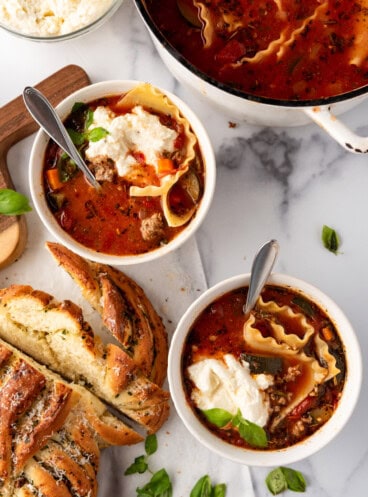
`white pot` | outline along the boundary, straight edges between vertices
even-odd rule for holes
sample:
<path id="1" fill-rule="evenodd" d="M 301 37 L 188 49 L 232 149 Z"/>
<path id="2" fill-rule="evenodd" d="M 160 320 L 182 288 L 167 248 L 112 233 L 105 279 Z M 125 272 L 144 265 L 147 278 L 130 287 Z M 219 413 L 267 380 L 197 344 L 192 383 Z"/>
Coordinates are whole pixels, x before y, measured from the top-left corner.
<path id="1" fill-rule="evenodd" d="M 368 86 L 350 92 L 342 95 L 314 101 L 304 102 L 273 101 L 265 98 L 244 94 L 234 89 L 231 89 L 209 77 L 189 64 L 179 52 L 169 45 L 146 12 L 144 0 L 134 0 L 139 13 L 149 32 L 158 53 L 169 70 L 178 81 L 188 86 L 204 98 L 221 107 L 230 113 L 252 124 L 270 126 L 295 126 L 304 125 L 314 121 L 346 149 L 355 153 L 368 153 L 368 137 L 362 137 L 356 134 L 344 125 L 336 116 L 354 107 L 367 97 L 368 91 Z"/>

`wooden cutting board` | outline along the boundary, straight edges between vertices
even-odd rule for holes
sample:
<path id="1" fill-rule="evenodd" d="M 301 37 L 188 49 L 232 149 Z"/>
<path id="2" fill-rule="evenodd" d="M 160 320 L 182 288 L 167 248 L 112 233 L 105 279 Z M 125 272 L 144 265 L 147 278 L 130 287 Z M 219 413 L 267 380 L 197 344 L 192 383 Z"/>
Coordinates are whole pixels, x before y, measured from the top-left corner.
<path id="1" fill-rule="evenodd" d="M 7 154 L 11 146 L 37 130 L 38 126 L 34 121 L 26 109 L 21 95 L 4 106 L 0 108 L 0 188 L 14 188 L 10 173 L 6 162 Z M 88 76 L 83 69 L 75 65 L 70 65 L 63 68 L 35 86 L 47 97 L 54 106 L 76 90 L 86 86 L 90 83 Z M 0 215 L 0 269 L 12 263 L 24 250 L 27 238 L 26 215 L 18 216 L 8 216 Z M 23 172 L 28 175 L 28 170 Z"/>

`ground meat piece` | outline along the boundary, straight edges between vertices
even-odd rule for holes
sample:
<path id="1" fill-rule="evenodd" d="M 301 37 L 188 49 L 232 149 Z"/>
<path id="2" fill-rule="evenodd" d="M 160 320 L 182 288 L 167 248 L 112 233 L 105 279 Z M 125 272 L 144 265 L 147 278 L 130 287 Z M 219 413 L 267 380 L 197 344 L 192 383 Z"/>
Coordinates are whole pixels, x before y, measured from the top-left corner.
<path id="1" fill-rule="evenodd" d="M 162 215 L 159 213 L 154 213 L 152 216 L 142 219 L 140 230 L 142 234 L 143 239 L 147 241 L 158 241 L 164 239 L 164 223 Z"/>
<path id="2" fill-rule="evenodd" d="M 90 159 L 90 167 L 94 174 L 97 181 L 102 181 L 113 182 L 116 173 L 115 164 L 114 162 L 110 157 L 100 155 Z"/>
<path id="3" fill-rule="evenodd" d="M 283 378 L 285 382 L 290 382 L 295 381 L 295 380 L 301 373 L 299 365 L 295 365 L 297 366 L 292 366 L 288 367 L 287 372 Z"/>

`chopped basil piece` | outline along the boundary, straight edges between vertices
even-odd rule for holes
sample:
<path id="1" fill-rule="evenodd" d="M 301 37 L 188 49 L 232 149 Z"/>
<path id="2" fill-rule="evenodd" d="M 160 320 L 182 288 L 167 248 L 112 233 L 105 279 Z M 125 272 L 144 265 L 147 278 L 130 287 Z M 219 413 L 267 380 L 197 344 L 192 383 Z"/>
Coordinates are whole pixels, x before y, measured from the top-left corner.
<path id="1" fill-rule="evenodd" d="M 147 464 L 145 456 L 142 455 L 135 458 L 134 462 L 125 470 L 124 474 L 127 475 L 138 473 L 142 474 L 143 473 L 148 469 L 148 464 Z"/>
<path id="2" fill-rule="evenodd" d="M 222 428 L 231 422 L 234 427 L 238 429 L 240 435 L 250 446 L 263 448 L 267 446 L 268 441 L 266 432 L 263 428 L 256 424 L 247 420 L 241 415 L 241 411 L 239 409 L 236 415 L 233 415 L 229 412 L 223 409 L 217 408 L 201 411 L 211 423 L 215 424 L 217 427 Z"/>
<path id="3" fill-rule="evenodd" d="M 309 317 L 313 317 L 315 314 L 315 312 L 311 303 L 304 298 L 300 296 L 296 296 L 292 299 L 292 303 L 296 305 Z"/>
<path id="4" fill-rule="evenodd" d="M 225 497 L 226 493 L 226 485 L 223 483 L 212 486 L 211 480 L 208 475 L 205 475 L 199 479 L 193 488 L 190 494 L 190 497 Z"/>
<path id="5" fill-rule="evenodd" d="M 209 422 L 215 425 L 220 428 L 224 427 L 226 425 L 232 420 L 233 416 L 232 414 L 227 411 L 223 409 L 217 408 L 213 408 L 208 410 L 203 410 L 202 412 L 205 416 Z"/>
<path id="6" fill-rule="evenodd" d="M 138 487 L 136 490 L 138 496 L 145 497 L 172 497 L 172 485 L 168 474 L 165 469 L 161 469 L 154 474 L 149 482 L 141 488 Z"/>
<path id="7" fill-rule="evenodd" d="M 247 362 L 249 365 L 250 372 L 253 374 L 276 374 L 282 370 L 283 363 L 283 359 L 280 357 L 263 356 L 245 353 L 241 353 L 241 359 Z"/>
<path id="8" fill-rule="evenodd" d="M 339 247 L 340 243 L 339 238 L 336 231 L 332 228 L 326 225 L 324 225 L 322 229 L 322 241 L 325 248 L 336 255 L 338 252 Z"/>
<path id="9" fill-rule="evenodd" d="M 105 129 L 102 127 L 96 127 L 86 133 L 86 138 L 91 141 L 94 142 L 96 142 L 102 139 L 110 133 Z"/>
<path id="10" fill-rule="evenodd" d="M 306 488 L 306 482 L 302 473 L 291 468 L 283 467 L 278 467 L 270 472 L 267 476 L 265 481 L 267 486 L 271 493 L 275 495 L 280 493 L 287 489 L 297 492 L 304 492 Z"/>
<path id="11" fill-rule="evenodd" d="M 10 216 L 23 214 L 32 210 L 29 204 L 29 200 L 26 196 L 11 189 L 0 189 L 0 214 Z"/>
<path id="12" fill-rule="evenodd" d="M 88 106 L 85 103 L 81 102 L 75 102 L 72 108 L 71 113 L 77 112 L 77 111 L 85 108 Z"/>
<path id="13" fill-rule="evenodd" d="M 74 145 L 78 147 L 79 146 L 80 146 L 84 143 L 85 139 L 85 135 L 84 133 L 80 133 L 70 128 L 67 129 L 67 130 L 70 137 Z"/>
<path id="14" fill-rule="evenodd" d="M 145 450 L 147 455 L 151 455 L 155 453 L 157 450 L 157 446 L 158 446 L 157 442 L 157 438 L 155 434 L 151 434 L 146 437 L 145 444 Z"/>
<path id="15" fill-rule="evenodd" d="M 243 418 L 239 410 L 237 414 L 232 421 L 233 425 L 237 427 L 240 435 L 248 444 L 252 446 L 261 448 L 266 447 L 268 442 L 267 435 L 264 429 L 260 426 Z"/>
<path id="16" fill-rule="evenodd" d="M 207 475 L 205 475 L 199 479 L 193 488 L 190 494 L 190 497 L 211 497 L 211 493 L 212 489 L 210 477 Z"/>

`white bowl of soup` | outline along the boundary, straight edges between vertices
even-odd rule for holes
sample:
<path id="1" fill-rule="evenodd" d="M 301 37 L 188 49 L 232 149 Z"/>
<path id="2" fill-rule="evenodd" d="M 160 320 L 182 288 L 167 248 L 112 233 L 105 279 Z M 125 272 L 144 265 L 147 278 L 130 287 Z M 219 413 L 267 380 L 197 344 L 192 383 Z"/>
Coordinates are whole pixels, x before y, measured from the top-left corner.
<path id="1" fill-rule="evenodd" d="M 44 225 L 57 240 L 84 258 L 107 264 L 124 265 L 146 262 L 165 255 L 182 245 L 198 229 L 208 210 L 214 193 L 216 168 L 213 149 L 205 129 L 194 113 L 175 95 L 146 83 L 135 81 L 108 81 L 94 84 L 77 91 L 63 101 L 56 109 L 80 153 L 100 184 L 100 189 L 93 188 L 73 161 L 42 130 L 37 133 L 31 152 L 29 178 L 33 202 Z"/>
<path id="2" fill-rule="evenodd" d="M 272 274 L 251 313 L 246 317 L 243 312 L 249 281 L 249 275 L 239 275 L 221 282 L 203 293 L 190 307 L 179 322 L 170 345 L 168 375 L 170 390 L 176 410 L 191 434 L 210 450 L 235 462 L 256 466 L 278 466 L 291 463 L 312 455 L 335 438 L 350 418 L 358 399 L 362 378 L 362 363 L 359 345 L 351 325 L 341 309 L 328 297 L 315 287 L 301 280 L 283 274 Z"/>
<path id="3" fill-rule="evenodd" d="M 368 90 L 368 48 L 364 2 L 359 0 L 352 11 L 349 0 L 336 3 L 329 1 L 292 2 L 270 1 L 264 10 L 264 2 L 257 0 L 253 2 L 206 2 L 198 0 L 164 0 L 158 3 L 147 0 L 135 0 L 136 6 L 164 63 L 178 80 L 192 89 L 202 98 L 225 110 L 237 119 L 241 119 L 258 125 L 285 126 L 303 125 L 315 121 L 349 151 L 363 153 L 368 150 L 368 138 L 358 136 L 343 125 L 335 116 L 353 107 L 366 98 Z"/>

